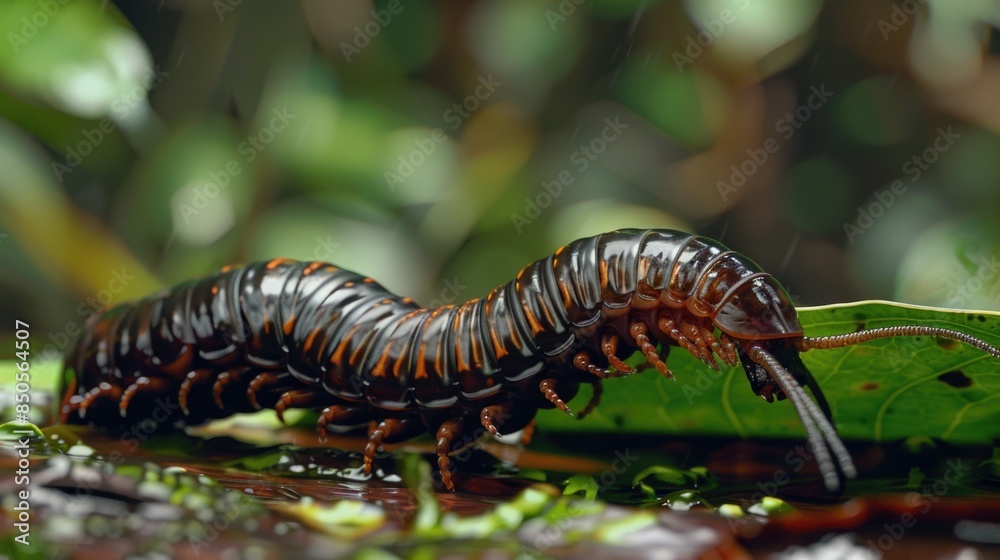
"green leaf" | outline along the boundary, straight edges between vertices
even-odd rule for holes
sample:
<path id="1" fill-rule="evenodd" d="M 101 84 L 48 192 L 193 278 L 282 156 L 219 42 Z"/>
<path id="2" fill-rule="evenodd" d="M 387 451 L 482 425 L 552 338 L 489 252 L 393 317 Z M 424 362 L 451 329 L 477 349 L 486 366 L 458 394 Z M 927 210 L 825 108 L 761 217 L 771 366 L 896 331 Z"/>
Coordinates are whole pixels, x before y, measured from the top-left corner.
<path id="1" fill-rule="evenodd" d="M 812 350 L 801 355 L 831 404 L 837 428 L 844 438 L 879 441 L 924 436 L 965 443 L 987 443 L 1000 436 L 1000 363 L 989 355 L 961 343 L 925 337 L 901 337 L 832 350 Z M 673 383 L 652 371 L 626 379 L 607 381 L 600 407 L 582 423 L 556 411 L 541 412 L 538 427 L 550 431 L 621 432 L 663 434 L 713 434 L 749 437 L 802 437 L 805 431 L 787 400 L 769 404 L 752 394 L 741 366 L 715 372 L 682 350 L 674 347 L 666 361 L 678 380 Z M 949 328 L 965 332 L 1000 346 L 1000 314 L 946 310 L 883 302 L 861 303 L 798 309 L 806 335 L 815 336 L 849 333 L 864 328 L 911 324 Z M 590 394 L 584 389 L 576 402 L 579 408 Z"/>
<path id="2" fill-rule="evenodd" d="M 577 493 L 582 492 L 587 499 L 596 499 L 599 488 L 597 481 L 592 476 L 581 474 L 575 474 L 566 481 L 566 485 L 563 494 L 570 495 Z"/>

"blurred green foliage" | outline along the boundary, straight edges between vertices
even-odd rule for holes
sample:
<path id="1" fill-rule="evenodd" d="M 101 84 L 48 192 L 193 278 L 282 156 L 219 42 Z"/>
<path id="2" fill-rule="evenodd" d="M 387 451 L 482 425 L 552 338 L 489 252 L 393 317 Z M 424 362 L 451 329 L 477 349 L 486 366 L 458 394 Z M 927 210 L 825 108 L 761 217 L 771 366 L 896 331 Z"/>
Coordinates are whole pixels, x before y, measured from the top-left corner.
<path id="1" fill-rule="evenodd" d="M 513 277 L 520 267 L 575 238 L 621 227 L 671 227 L 719 238 L 777 275 L 801 305 L 878 298 L 952 307 L 1000 309 L 1000 267 L 996 266 L 1000 201 L 999 44 L 992 32 L 1000 14 L 990 3 L 785 0 L 639 1 L 380 2 L 127 2 L 8 0 L 0 9 L 0 314 L 29 321 L 46 354 L 53 358 L 97 304 L 118 302 L 230 264 L 279 256 L 328 260 L 375 277 L 390 289 L 433 305 L 470 299 Z"/>

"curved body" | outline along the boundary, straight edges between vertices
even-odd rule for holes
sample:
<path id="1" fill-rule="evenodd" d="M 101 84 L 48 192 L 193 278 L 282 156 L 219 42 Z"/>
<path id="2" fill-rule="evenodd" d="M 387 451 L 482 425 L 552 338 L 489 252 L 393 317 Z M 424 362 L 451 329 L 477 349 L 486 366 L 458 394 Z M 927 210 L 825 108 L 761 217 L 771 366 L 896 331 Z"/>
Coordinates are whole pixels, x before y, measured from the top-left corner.
<path id="1" fill-rule="evenodd" d="M 403 440 L 428 430 L 437 436 L 442 476 L 446 475 L 447 454 L 487 430 L 495 435 L 516 432 L 531 421 L 538 407 L 564 406 L 582 382 L 595 384 L 595 397 L 585 412 L 597 404 L 601 379 L 634 373 L 622 360 L 639 350 L 662 374 L 670 375 L 660 354 L 677 344 L 716 368 L 716 357 L 729 364 L 743 363 L 756 394 L 785 396 L 768 373 L 746 355 L 752 346 L 768 349 L 803 383 L 810 380 L 791 342 L 802 337 L 802 329 L 788 297 L 776 280 L 747 258 L 707 238 L 669 230 L 623 230 L 574 241 L 552 255 L 527 265 L 513 280 L 470 302 L 428 310 L 393 294 L 369 278 L 327 264 L 279 260 L 233 268 L 134 303 L 116 307 L 92 317 L 66 364 L 75 376 L 64 390 L 63 421 L 113 427 L 138 423 L 160 408 L 160 426 L 188 425 L 259 408 L 324 407 L 319 431 L 369 426 L 371 456 L 382 442 Z M 170 406 L 162 397 L 176 397 L 180 406 Z"/>

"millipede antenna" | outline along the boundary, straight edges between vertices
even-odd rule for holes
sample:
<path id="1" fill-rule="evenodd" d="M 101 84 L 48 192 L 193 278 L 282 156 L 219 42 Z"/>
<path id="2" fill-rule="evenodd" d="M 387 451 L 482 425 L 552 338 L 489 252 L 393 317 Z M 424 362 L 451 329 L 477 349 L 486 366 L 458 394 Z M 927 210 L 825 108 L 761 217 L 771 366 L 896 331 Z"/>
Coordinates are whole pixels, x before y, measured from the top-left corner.
<path id="1" fill-rule="evenodd" d="M 767 370 L 793 405 L 807 433 L 807 440 L 815 456 L 826 487 L 830 492 L 839 492 L 841 485 L 840 472 L 847 478 L 854 478 L 857 472 L 850 455 L 830 421 L 817 404 L 813 402 L 794 378 L 778 361 L 775 357 L 756 345 L 749 350 L 748 355 L 752 360 Z"/>
<path id="2" fill-rule="evenodd" d="M 828 349 L 839 348 L 879 339 L 910 336 L 931 336 L 963 342 L 1000 359 L 1000 350 L 984 341 L 966 333 L 950 329 L 913 325 L 903 325 L 863 330 L 847 334 L 818 337 L 803 337 L 795 342 L 800 351 L 806 351 L 812 349 Z"/>

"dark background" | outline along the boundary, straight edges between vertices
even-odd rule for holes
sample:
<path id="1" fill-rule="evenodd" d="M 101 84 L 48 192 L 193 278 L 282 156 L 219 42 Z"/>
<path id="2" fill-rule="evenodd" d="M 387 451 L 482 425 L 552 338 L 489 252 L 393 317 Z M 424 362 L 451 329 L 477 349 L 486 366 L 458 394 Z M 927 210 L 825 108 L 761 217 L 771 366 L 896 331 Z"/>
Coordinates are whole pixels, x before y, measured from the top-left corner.
<path id="1" fill-rule="evenodd" d="M 948 307 L 1000 310 L 997 212 L 1000 207 L 1000 64 L 992 25 L 1000 21 L 1000 8 L 973 2 L 930 3 L 797 0 L 627 1 L 334 2 L 170 1 L 100 3 L 16 0 L 0 8 L 0 316 L 28 321 L 43 350 L 36 357 L 55 358 L 93 309 L 214 271 L 223 265 L 281 256 L 325 260 L 375 277 L 390 289 L 429 305 L 469 300 L 512 278 L 522 266 L 576 238 L 624 227 L 664 227 L 696 232 L 721 240 L 776 275 L 800 306 L 876 298 Z M 12 321 L 0 325 L 0 338 L 10 337 Z"/>

